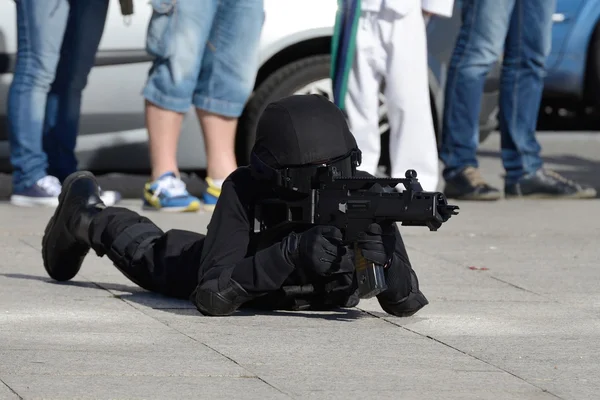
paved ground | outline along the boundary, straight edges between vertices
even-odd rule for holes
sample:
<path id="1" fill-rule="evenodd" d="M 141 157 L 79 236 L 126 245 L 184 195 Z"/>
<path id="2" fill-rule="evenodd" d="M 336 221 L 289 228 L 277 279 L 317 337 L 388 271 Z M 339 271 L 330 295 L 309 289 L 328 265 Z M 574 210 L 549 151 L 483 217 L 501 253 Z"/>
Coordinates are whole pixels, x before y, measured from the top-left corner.
<path id="1" fill-rule="evenodd" d="M 597 265 L 600 200 L 583 201 L 503 201 L 493 204 L 460 203 L 462 213 L 436 233 L 414 227 L 404 230 L 409 252 L 430 303 L 417 316 L 401 319 L 384 315 L 375 301 L 362 301 L 359 308 L 337 313 L 241 313 L 229 318 L 203 318 L 190 304 L 161 297 L 136 288 L 104 259 L 89 257 L 78 276 L 71 283 L 57 284 L 47 279 L 40 260 L 41 232 L 50 214 L 47 210 L 23 210 L 0 204 L 0 399 L 167 399 L 283 399 L 287 398 L 344 399 L 597 399 L 599 394 L 600 356 L 600 270 Z M 599 187 L 600 140 L 592 134 L 543 134 L 544 149 L 551 166 L 574 177 L 590 178 Z M 184 228 L 204 231 L 209 215 L 152 215 L 162 228 Z M 496 137 L 484 145 L 482 163 L 486 176 L 497 184 L 501 181 Z"/>

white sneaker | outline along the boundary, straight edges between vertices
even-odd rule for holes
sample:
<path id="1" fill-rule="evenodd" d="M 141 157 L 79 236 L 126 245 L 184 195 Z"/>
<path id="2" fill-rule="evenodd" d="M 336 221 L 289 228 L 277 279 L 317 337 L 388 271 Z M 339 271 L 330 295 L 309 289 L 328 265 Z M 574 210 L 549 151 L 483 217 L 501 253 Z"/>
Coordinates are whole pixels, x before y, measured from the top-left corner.
<path id="1" fill-rule="evenodd" d="M 27 207 L 43 206 L 50 207 L 58 207 L 58 197 L 61 191 L 61 186 L 60 182 L 56 177 L 48 175 L 40 179 L 33 185 L 23 190 L 17 192 L 13 192 L 10 199 L 11 204 L 16 206 Z"/>
<path id="2" fill-rule="evenodd" d="M 100 193 L 100 197 L 104 204 L 108 207 L 113 206 L 117 203 L 122 199 L 122 197 L 120 193 L 116 191 L 103 191 L 100 187 L 99 189 Z"/>

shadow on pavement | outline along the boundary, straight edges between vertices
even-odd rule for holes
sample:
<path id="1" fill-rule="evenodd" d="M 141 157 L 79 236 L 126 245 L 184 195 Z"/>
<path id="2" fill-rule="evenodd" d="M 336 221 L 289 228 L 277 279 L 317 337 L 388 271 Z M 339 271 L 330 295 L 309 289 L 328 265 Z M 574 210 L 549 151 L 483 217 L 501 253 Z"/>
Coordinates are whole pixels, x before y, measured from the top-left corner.
<path id="1" fill-rule="evenodd" d="M 35 280 L 61 286 L 71 286 L 105 290 L 109 290 L 135 293 L 136 292 L 144 290 L 136 286 L 132 286 L 120 284 L 107 284 L 105 283 L 99 284 L 89 281 L 74 281 L 58 282 L 48 277 L 16 273 L 0 273 L 0 275 L 7 278 L 27 280 Z"/>
<path id="2" fill-rule="evenodd" d="M 0 276 L 13 279 L 36 280 L 59 286 L 72 286 L 111 291 L 126 292 L 122 294 L 113 294 L 114 297 L 154 309 L 179 315 L 202 317 L 200 313 L 190 301 L 186 300 L 167 297 L 160 294 L 147 291 L 137 286 L 109 283 L 97 283 L 89 281 L 76 281 L 58 282 L 48 277 L 17 273 L 0 273 Z M 362 318 L 370 318 L 369 314 L 355 308 L 349 309 L 340 308 L 326 311 L 288 311 L 280 310 L 272 311 L 268 310 L 244 308 L 234 313 L 235 317 L 260 315 L 267 316 L 280 316 L 312 318 L 316 318 L 325 320 L 344 321 L 348 322 Z"/>

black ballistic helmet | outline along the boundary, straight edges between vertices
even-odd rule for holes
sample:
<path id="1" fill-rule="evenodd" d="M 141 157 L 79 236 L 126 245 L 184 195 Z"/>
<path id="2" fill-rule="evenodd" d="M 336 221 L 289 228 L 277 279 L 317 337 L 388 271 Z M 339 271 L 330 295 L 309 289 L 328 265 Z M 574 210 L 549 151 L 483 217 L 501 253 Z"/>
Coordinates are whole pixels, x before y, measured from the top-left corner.
<path id="1" fill-rule="evenodd" d="M 272 181 L 274 186 L 298 193 L 308 193 L 315 187 L 316 179 L 320 174 L 329 173 L 339 177 L 352 177 L 361 161 L 361 153 L 351 132 L 342 111 L 325 97 L 317 95 L 293 95 L 272 103 L 268 105 L 261 116 L 257 126 L 256 139 L 251 155 L 251 167 L 253 172 L 259 179 Z"/>

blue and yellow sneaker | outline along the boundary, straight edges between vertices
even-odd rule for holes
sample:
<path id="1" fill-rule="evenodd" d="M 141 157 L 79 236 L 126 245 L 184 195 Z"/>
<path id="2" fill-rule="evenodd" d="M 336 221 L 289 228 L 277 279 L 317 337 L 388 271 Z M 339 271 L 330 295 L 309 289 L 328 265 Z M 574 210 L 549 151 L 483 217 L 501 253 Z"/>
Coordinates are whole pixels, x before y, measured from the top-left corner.
<path id="1" fill-rule="evenodd" d="M 198 211 L 200 208 L 200 200 L 189 194 L 183 181 L 172 172 L 169 172 L 162 175 L 153 182 L 149 182 L 145 185 L 144 192 L 144 204 L 143 208 L 153 210 L 168 212 L 187 212 Z"/>
<path id="2" fill-rule="evenodd" d="M 221 188 L 217 186 L 211 178 L 208 177 L 206 178 L 207 188 L 203 195 L 204 209 L 207 211 L 214 211 L 217 201 L 221 193 Z"/>

